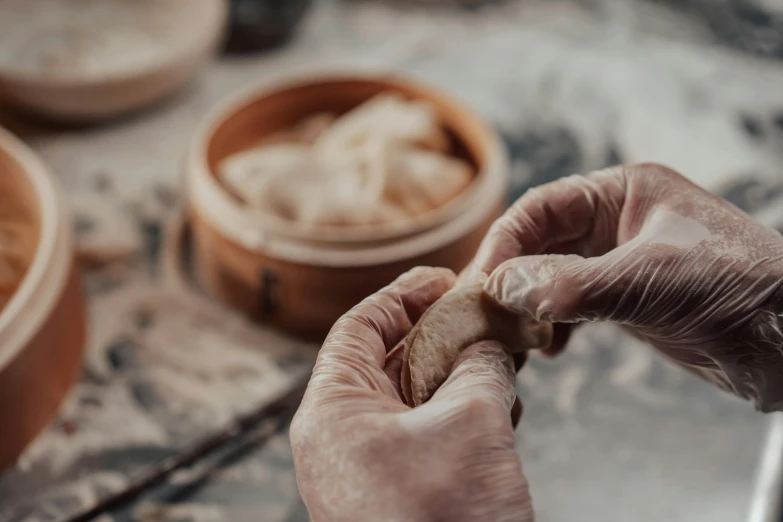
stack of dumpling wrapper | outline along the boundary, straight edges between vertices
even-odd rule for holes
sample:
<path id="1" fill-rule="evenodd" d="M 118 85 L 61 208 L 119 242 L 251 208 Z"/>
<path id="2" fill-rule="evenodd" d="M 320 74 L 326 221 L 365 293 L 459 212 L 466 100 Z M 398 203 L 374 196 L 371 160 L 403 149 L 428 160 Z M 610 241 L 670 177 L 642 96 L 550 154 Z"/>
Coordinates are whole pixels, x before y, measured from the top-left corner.
<path id="1" fill-rule="evenodd" d="M 449 155 L 449 141 L 432 107 L 423 102 L 407 100 L 398 95 L 382 93 L 339 118 L 324 112 L 300 121 L 296 127 L 271 136 L 257 146 L 226 158 L 219 166 L 219 176 L 229 189 L 254 210 L 305 225 L 355 226 L 388 224 L 399 225 L 439 207 L 459 194 L 471 182 L 473 171 L 467 163 Z"/>

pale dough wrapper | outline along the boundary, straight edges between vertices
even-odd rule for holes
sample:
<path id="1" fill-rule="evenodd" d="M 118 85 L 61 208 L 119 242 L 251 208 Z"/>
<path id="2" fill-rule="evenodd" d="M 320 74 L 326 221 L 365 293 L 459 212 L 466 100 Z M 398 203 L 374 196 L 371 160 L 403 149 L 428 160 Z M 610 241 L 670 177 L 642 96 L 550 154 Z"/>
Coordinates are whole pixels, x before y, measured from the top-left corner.
<path id="1" fill-rule="evenodd" d="M 361 171 L 353 171 L 350 175 L 334 176 L 322 176 L 319 181 L 293 178 L 286 183 L 277 184 L 274 190 L 270 190 L 270 194 L 279 206 L 280 213 L 300 224 L 309 226 L 326 225 L 349 226 L 379 224 L 403 220 L 407 217 L 404 212 L 395 206 L 372 195 L 373 189 L 369 187 Z"/>
<path id="2" fill-rule="evenodd" d="M 339 118 L 327 113 L 319 113 L 305 119 L 290 129 L 278 132 L 250 149 L 233 154 L 220 162 L 218 168 L 221 181 L 238 198 L 260 215 L 272 216 L 289 221 L 303 230 L 314 230 L 321 226 L 380 226 L 394 228 L 443 205 L 464 190 L 473 180 L 472 166 L 445 153 L 450 144 L 433 108 L 421 101 L 410 101 L 396 94 L 387 93 L 376 96 Z"/>
<path id="3" fill-rule="evenodd" d="M 266 210 L 270 202 L 266 193 L 270 184 L 281 178 L 285 179 L 290 176 L 307 175 L 316 168 L 307 145 L 291 143 L 278 143 L 253 148 L 230 156 L 222 161 L 218 167 L 222 181 L 234 194 L 245 202 L 259 209 Z"/>
<path id="4" fill-rule="evenodd" d="M 286 129 L 275 133 L 262 140 L 258 145 L 263 146 L 277 144 L 303 144 L 312 145 L 320 136 L 325 131 L 333 124 L 337 117 L 333 114 L 329 113 L 318 113 L 305 118 L 290 129 Z"/>
<path id="5" fill-rule="evenodd" d="M 418 406 L 426 402 L 446 380 L 460 353 L 473 344 L 485 340 L 494 340 L 504 343 L 514 353 L 549 347 L 552 340 L 552 324 L 509 314 L 493 305 L 484 296 L 482 283 L 475 283 L 455 288 L 445 294 L 426 311 L 405 339 L 401 380 L 402 390 L 407 403 L 412 406 Z"/>
<path id="6" fill-rule="evenodd" d="M 278 215 L 306 228 L 319 225 L 367 225 L 398 221 L 406 218 L 405 213 L 395 205 L 382 199 L 384 184 L 383 173 L 374 160 L 375 147 L 365 146 L 362 154 L 345 158 L 340 162 L 318 163 L 314 161 L 311 168 L 303 168 L 287 173 L 280 172 L 267 176 L 265 184 L 259 193 L 264 199 L 257 198 L 255 208 Z"/>
<path id="7" fill-rule="evenodd" d="M 424 102 L 407 100 L 398 94 L 387 93 L 377 95 L 336 120 L 315 142 L 315 146 L 319 153 L 327 155 L 341 155 L 357 147 L 361 147 L 369 137 L 381 137 L 386 140 L 401 141 L 444 153 L 448 148 L 448 138 L 440 126 L 437 116 L 432 108 Z"/>
<path id="8" fill-rule="evenodd" d="M 455 197 L 469 185 L 472 179 L 472 170 L 468 164 L 460 160 L 438 153 L 401 144 L 391 144 L 386 151 L 386 194 L 388 198 L 407 210 L 412 215 L 418 215 L 439 207 Z"/>

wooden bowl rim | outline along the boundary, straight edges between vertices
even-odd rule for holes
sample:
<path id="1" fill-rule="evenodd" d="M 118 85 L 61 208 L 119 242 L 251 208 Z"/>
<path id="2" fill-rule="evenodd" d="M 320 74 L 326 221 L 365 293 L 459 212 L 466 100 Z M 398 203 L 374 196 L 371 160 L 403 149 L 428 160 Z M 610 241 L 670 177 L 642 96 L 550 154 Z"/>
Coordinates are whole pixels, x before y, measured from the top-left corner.
<path id="1" fill-rule="evenodd" d="M 73 262 L 70 255 L 72 236 L 69 216 L 55 181 L 44 164 L 30 148 L 0 126 L 0 154 L 4 154 L 19 165 L 36 192 L 41 220 L 40 238 L 34 257 L 21 283 L 9 301 L 0 313 L 0 369 L 13 359 L 35 334 L 51 312 L 54 305 L 64 289 Z"/>
<path id="2" fill-rule="evenodd" d="M 29 87 L 53 89 L 88 89 L 101 87 L 120 86 L 166 70 L 173 64 L 181 62 L 184 58 L 201 54 L 205 48 L 215 47 L 222 34 L 228 19 L 228 0 L 211 0 L 203 4 L 212 8 L 211 12 L 205 11 L 202 21 L 204 26 L 201 31 L 194 31 L 191 37 L 190 45 L 182 45 L 175 54 L 157 59 L 145 65 L 138 65 L 125 68 L 97 76 L 83 78 L 73 77 L 50 77 L 32 72 L 26 72 L 8 67 L 0 67 L 0 82 L 7 85 L 12 85 L 17 88 L 22 87 Z"/>
<path id="3" fill-rule="evenodd" d="M 188 151 L 185 173 L 189 203 L 192 210 L 198 213 L 207 224 L 221 235 L 247 249 L 269 256 L 304 264 L 336 267 L 377 265 L 396 261 L 420 255 L 450 241 L 458 240 L 480 224 L 482 220 L 505 195 L 507 189 L 508 157 L 497 133 L 481 116 L 465 104 L 442 90 L 392 71 L 363 70 L 358 72 L 347 69 L 338 71 L 294 74 L 272 83 L 263 82 L 241 90 L 217 105 L 198 126 Z M 388 83 L 390 90 L 403 86 L 438 97 L 446 104 L 457 108 L 475 124 L 487 143 L 486 160 L 476 179 L 468 189 L 471 193 L 464 199 L 462 211 L 456 213 L 452 219 L 382 245 L 364 245 L 359 241 L 352 242 L 356 248 L 346 248 L 344 243 L 313 245 L 317 238 L 309 241 L 283 236 L 272 230 L 265 230 L 234 199 L 212 174 L 207 159 L 207 151 L 215 130 L 228 118 L 255 101 L 281 92 L 319 84 L 358 82 Z"/>

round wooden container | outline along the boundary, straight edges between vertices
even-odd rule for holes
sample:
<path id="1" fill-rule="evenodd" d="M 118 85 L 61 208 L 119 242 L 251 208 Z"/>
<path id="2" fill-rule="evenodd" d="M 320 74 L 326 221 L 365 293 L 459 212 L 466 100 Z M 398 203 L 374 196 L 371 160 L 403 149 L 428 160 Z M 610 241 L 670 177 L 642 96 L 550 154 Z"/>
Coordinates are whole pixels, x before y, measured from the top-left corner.
<path id="1" fill-rule="evenodd" d="M 193 2 L 193 8 L 186 23 L 190 26 L 194 37 L 193 44 L 185 47 L 170 57 L 119 72 L 113 72 L 100 76 L 81 78 L 60 78 L 8 69 L 0 68 L 0 99 L 50 119 L 72 123 L 84 123 L 100 121 L 130 113 L 154 103 L 174 93 L 190 80 L 213 55 L 222 41 L 228 14 L 228 0 L 198 0 Z"/>
<path id="2" fill-rule="evenodd" d="M 186 171 L 188 186 L 189 214 L 192 226 L 197 277 L 207 290 L 229 305 L 255 318 L 309 337 L 326 333 L 337 318 L 366 296 L 387 285 L 403 272 L 420 265 L 443 266 L 459 272 L 472 258 L 484 234 L 503 209 L 507 188 L 508 166 L 504 148 L 495 132 L 474 112 L 442 92 L 410 80 L 388 75 L 339 75 L 294 81 L 273 88 L 253 89 L 228 101 L 214 111 L 198 129 L 188 156 Z M 343 113 L 377 94 L 391 90 L 412 99 L 425 100 L 435 108 L 458 153 L 475 166 L 475 179 L 453 205 L 446 205 L 407 232 L 391 235 L 352 237 L 345 241 L 322 233 L 302 238 L 258 219 L 225 189 L 215 176 L 216 165 L 224 158 L 253 145 L 268 134 L 284 129 L 308 115 L 323 111 Z"/>
<path id="3" fill-rule="evenodd" d="M 31 233 L 36 234 L 35 249 L 23 280 L 11 298 L 0 312 L 0 424 L 2 431 L 0 438 L 0 469 L 12 464 L 30 441 L 45 427 L 55 414 L 63 397 L 80 373 L 85 337 L 85 308 L 80 279 L 75 262 L 70 219 L 61 196 L 44 166 L 24 144 L 0 128 L 0 193 L 10 194 L 31 224 Z"/>

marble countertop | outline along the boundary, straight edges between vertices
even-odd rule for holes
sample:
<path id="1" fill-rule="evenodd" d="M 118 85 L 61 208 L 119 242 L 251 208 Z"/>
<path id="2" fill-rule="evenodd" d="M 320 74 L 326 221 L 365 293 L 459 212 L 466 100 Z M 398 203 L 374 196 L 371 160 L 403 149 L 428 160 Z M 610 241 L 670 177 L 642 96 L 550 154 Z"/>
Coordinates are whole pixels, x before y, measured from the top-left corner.
<path id="1" fill-rule="evenodd" d="M 492 2 L 482 8 L 422 7 L 413 2 L 322 1 L 316 2 L 297 38 L 287 48 L 263 56 L 215 60 L 189 89 L 154 109 L 110 125 L 77 129 L 55 129 L 7 118 L 5 124 L 31 144 L 49 164 L 75 203 L 86 195 L 102 200 L 139 233 L 139 254 L 128 261 L 87 274 L 91 323 L 84 375 L 50 428 L 29 448 L 16 467 L 0 476 L 0 522 L 54 521 L 127 484 L 128 478 L 237 414 L 270 400 L 308 371 L 318 347 L 251 324 L 172 281 L 171 267 L 162 260 L 168 225 L 177 219 L 182 161 L 195 125 L 216 102 L 251 83 L 271 82 L 288 74 L 348 67 L 394 69 L 450 90 L 484 114 L 502 132 L 513 161 L 511 201 L 531 185 L 616 163 L 653 160 L 666 163 L 780 230 L 783 226 L 783 63 L 774 3 L 757 0 L 741 11 L 731 1 L 535 0 Z M 738 521 L 746 517 L 763 440 L 770 418 L 657 359 L 647 348 L 607 324 L 582 328 L 565 355 L 553 361 L 533 360 L 518 379 L 526 412 L 518 436 L 519 449 L 532 489 L 539 522 L 596 521 Z M 104 516 L 99 520 L 305 522 L 309 518 L 297 494 L 287 437 L 281 433 L 265 445 L 228 459 L 199 477 L 185 471 L 120 512 Z M 101 216 L 86 214 L 91 227 L 102 226 Z"/>

